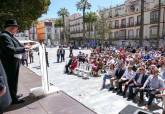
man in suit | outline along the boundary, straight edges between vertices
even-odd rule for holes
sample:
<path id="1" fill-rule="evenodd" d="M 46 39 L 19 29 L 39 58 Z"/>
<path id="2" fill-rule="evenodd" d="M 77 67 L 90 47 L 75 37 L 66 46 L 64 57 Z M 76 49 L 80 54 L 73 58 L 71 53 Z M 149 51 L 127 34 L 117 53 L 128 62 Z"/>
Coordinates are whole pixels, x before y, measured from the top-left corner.
<path id="1" fill-rule="evenodd" d="M 26 48 L 20 44 L 18 40 L 14 37 L 14 34 L 16 34 L 18 29 L 18 25 L 16 21 L 17 20 L 10 19 L 5 22 L 5 27 L 4 25 L 5 30 L 0 34 L 0 51 L 3 53 L 0 56 L 0 58 L 2 62 L 2 64 L 7 75 L 8 83 L 11 96 L 12 100 L 12 103 L 15 104 L 23 103 L 25 101 L 21 99 L 19 99 L 17 98 L 21 96 L 17 96 L 17 87 L 18 81 L 19 69 L 22 56 L 26 49 L 30 49 L 30 47 L 26 47 Z"/>
<path id="2" fill-rule="evenodd" d="M 65 49 L 64 51 L 63 46 L 60 51 L 61 57 L 61 62 L 64 62 L 65 60 Z"/>
<path id="3" fill-rule="evenodd" d="M 123 62 L 122 64 L 121 62 L 118 66 L 118 67 L 115 72 L 115 76 L 110 79 L 110 83 L 111 87 L 110 86 L 109 90 L 114 90 L 114 91 L 118 90 L 119 86 L 118 83 L 119 85 L 119 81 L 120 79 L 123 75 L 125 71 L 124 66 Z"/>
<path id="4" fill-rule="evenodd" d="M 59 47 L 57 51 L 57 63 L 59 63 L 60 57 L 60 53 L 61 47 Z"/>
<path id="5" fill-rule="evenodd" d="M 4 109 L 8 107 L 10 104 L 12 100 L 11 99 L 11 98 L 8 86 L 7 81 L 6 73 L 5 72 L 1 63 L 1 59 L 0 62 L 0 114 L 2 114 Z"/>
<path id="6" fill-rule="evenodd" d="M 128 99 L 126 100 L 130 100 L 133 99 L 136 95 L 138 91 L 137 90 L 143 86 L 148 77 L 149 76 L 145 74 L 145 68 L 144 67 L 140 67 L 138 70 L 138 71 L 133 79 L 132 79 L 127 83 L 130 84 L 128 83 L 133 82 L 129 85 L 128 84 L 129 91 Z M 143 92 L 140 92 L 140 101 L 139 101 L 140 103 L 143 99 Z M 133 93 L 133 88 L 135 88 L 135 93 Z"/>

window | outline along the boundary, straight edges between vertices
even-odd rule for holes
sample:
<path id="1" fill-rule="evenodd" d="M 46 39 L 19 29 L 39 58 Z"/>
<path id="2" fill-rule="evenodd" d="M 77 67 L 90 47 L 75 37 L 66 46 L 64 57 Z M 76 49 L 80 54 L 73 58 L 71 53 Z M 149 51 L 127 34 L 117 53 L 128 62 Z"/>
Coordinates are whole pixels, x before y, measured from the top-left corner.
<path id="1" fill-rule="evenodd" d="M 117 38 L 119 37 L 119 33 L 118 35 L 119 32 L 117 31 L 115 32 L 114 33 L 114 37 Z"/>
<path id="2" fill-rule="evenodd" d="M 126 27 L 126 19 L 122 19 L 121 22 L 121 26 L 122 28 Z"/>
<path id="3" fill-rule="evenodd" d="M 158 15 L 159 17 L 158 13 L 159 15 L 158 11 L 152 11 L 150 14 L 150 23 L 153 24 L 158 22 Z"/>
<path id="4" fill-rule="evenodd" d="M 117 9 L 115 9 L 115 16 L 119 16 L 119 10 Z"/>
<path id="5" fill-rule="evenodd" d="M 115 20 L 115 28 L 119 28 L 119 20 Z"/>
<path id="6" fill-rule="evenodd" d="M 136 37 L 139 38 L 140 34 L 140 29 L 137 29 L 136 32 Z"/>
<path id="7" fill-rule="evenodd" d="M 126 30 L 121 30 L 119 33 L 120 40 L 121 39 L 125 39 L 126 37 Z"/>
<path id="8" fill-rule="evenodd" d="M 150 29 L 150 37 L 153 37 L 151 38 L 155 37 L 154 38 L 157 37 L 157 32 L 158 26 L 151 26 Z"/>
<path id="9" fill-rule="evenodd" d="M 132 30 L 128 30 L 128 37 L 129 39 L 133 39 L 134 37 L 134 31 Z"/>
<path id="10" fill-rule="evenodd" d="M 112 16 L 112 11 L 110 11 L 109 14 L 109 18 L 113 17 Z"/>
<path id="11" fill-rule="evenodd" d="M 140 25 L 141 23 L 141 15 L 137 16 L 137 25 Z"/>
<path id="12" fill-rule="evenodd" d="M 129 24 L 130 28 L 132 26 L 134 26 L 134 19 L 135 18 L 131 17 L 129 19 Z"/>
<path id="13" fill-rule="evenodd" d="M 51 32 L 51 27 L 47 27 L 47 32 L 51 33 L 49 32 Z"/>

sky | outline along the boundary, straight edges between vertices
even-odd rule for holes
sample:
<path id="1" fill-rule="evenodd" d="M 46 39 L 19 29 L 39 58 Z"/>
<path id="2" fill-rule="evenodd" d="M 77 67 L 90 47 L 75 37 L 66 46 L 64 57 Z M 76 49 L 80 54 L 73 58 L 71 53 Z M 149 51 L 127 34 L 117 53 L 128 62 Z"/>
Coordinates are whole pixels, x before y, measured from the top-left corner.
<path id="1" fill-rule="evenodd" d="M 72 14 L 79 12 L 81 13 L 82 12 L 78 11 L 75 4 L 79 1 L 81 0 L 51 0 L 51 3 L 46 14 L 43 14 L 39 20 L 41 20 L 51 18 L 56 18 L 58 17 L 57 12 L 58 12 L 60 8 L 64 8 L 64 7 L 68 9 L 69 13 Z M 87 11 L 97 11 L 99 9 L 106 8 L 112 6 L 120 5 L 120 4 L 124 3 L 125 0 L 88 0 L 92 5 L 91 9 Z"/>

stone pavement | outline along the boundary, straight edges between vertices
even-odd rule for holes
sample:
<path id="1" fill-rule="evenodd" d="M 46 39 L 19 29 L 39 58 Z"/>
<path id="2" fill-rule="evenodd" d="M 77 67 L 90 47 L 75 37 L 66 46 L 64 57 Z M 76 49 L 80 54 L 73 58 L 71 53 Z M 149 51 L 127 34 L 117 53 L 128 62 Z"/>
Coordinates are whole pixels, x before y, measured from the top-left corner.
<path id="1" fill-rule="evenodd" d="M 7 114 L 96 114 L 96 113 L 80 103 L 62 91 L 46 96 L 47 97 L 36 98 L 29 94 L 30 92 L 29 90 L 34 87 L 37 87 L 41 85 L 41 77 L 37 76 L 35 73 L 28 69 L 24 67 L 21 67 L 20 71 L 19 84 L 19 93 L 23 93 L 24 95 L 24 99 L 27 101 L 25 103 L 17 105 L 13 105 L 4 113 Z"/>

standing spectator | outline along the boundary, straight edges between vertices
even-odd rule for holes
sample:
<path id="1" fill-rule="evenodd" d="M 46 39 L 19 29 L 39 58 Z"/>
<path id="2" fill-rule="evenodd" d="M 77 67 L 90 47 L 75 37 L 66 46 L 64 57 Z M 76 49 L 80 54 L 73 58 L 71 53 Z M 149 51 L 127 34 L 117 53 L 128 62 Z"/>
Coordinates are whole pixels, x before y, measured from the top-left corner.
<path id="1" fill-rule="evenodd" d="M 33 55 L 33 51 L 31 50 L 30 49 L 29 54 L 30 63 L 33 63 L 34 61 Z"/>
<path id="2" fill-rule="evenodd" d="M 19 96 L 17 96 L 17 88 L 18 82 L 19 70 L 21 59 L 22 54 L 24 53 L 26 49 L 30 49 L 30 47 L 28 46 L 25 47 L 22 45 L 20 43 L 14 36 L 16 33 L 18 29 L 18 25 L 16 21 L 17 20 L 9 19 L 11 20 L 7 20 L 5 24 L 5 31 L 3 31 L 0 35 L 0 50 L 2 53 L 0 57 L 6 73 L 7 75 L 8 83 L 10 92 L 12 99 L 12 103 L 15 104 L 23 103 L 25 101 L 21 99 L 18 99 Z"/>
<path id="3" fill-rule="evenodd" d="M 70 46 L 70 52 L 69 57 L 72 57 L 73 55 L 73 46 Z"/>
<path id="4" fill-rule="evenodd" d="M 60 57 L 60 49 L 61 51 L 60 46 L 57 51 L 57 63 L 59 63 Z"/>
<path id="5" fill-rule="evenodd" d="M 6 74 L 4 70 L 0 59 L 0 114 L 3 114 L 3 110 L 9 106 L 12 100 L 10 94 L 7 82 L 7 79 Z"/>
<path id="6" fill-rule="evenodd" d="M 63 46 L 60 51 L 61 57 L 61 62 L 64 62 L 65 60 L 65 49 L 64 51 Z"/>
<path id="7" fill-rule="evenodd" d="M 28 51 L 25 51 L 25 53 L 23 53 L 22 58 L 22 64 L 25 65 L 25 63 L 27 67 L 28 65 Z"/>

